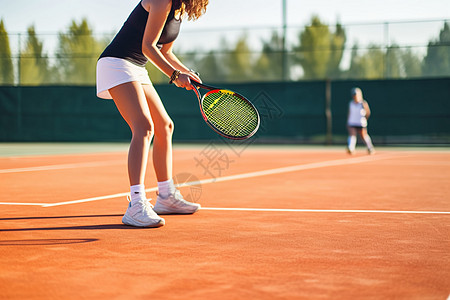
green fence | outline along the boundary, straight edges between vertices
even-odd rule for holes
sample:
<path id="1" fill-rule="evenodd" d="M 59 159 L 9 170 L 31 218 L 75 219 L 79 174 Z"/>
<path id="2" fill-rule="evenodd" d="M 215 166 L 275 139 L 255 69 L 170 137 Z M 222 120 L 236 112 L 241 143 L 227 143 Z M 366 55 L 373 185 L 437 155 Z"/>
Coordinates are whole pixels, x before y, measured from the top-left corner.
<path id="1" fill-rule="evenodd" d="M 348 104 L 350 100 L 349 90 L 354 86 L 360 86 L 371 107 L 372 116 L 369 122 L 369 130 L 375 142 L 387 144 L 398 143 L 450 143 L 450 78 L 437 79 L 409 80 L 341 81 L 329 82 L 325 81 L 269 83 L 225 84 L 227 88 L 233 89 L 247 96 L 258 108 L 262 117 L 261 128 L 254 142 L 313 143 L 341 143 L 345 140 L 346 132 L 345 124 Z M 2 86 L 0 90 L 0 142 L 48 141 L 124 141 L 130 139 L 131 134 L 126 124 L 120 116 L 112 101 L 98 99 L 95 95 L 95 88 L 91 86 L 50 86 L 30 87 Z M 168 85 L 157 85 L 156 87 L 168 111 L 175 123 L 174 142 L 206 142 L 219 138 L 204 123 L 200 115 L 196 98 L 193 93 Z"/>

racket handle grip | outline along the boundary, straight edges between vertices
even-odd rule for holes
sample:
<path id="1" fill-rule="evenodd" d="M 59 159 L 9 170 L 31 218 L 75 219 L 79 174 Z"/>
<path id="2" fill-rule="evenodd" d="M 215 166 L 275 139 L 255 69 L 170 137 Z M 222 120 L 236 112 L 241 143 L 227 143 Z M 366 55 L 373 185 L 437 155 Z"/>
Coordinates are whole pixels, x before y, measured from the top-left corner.
<path id="1" fill-rule="evenodd" d="M 220 88 L 213 87 L 208 85 L 206 85 L 195 80 L 191 78 L 189 78 L 189 79 L 191 83 L 191 85 L 193 85 L 197 87 L 197 88 L 201 88 L 209 90 L 216 90 Z"/>

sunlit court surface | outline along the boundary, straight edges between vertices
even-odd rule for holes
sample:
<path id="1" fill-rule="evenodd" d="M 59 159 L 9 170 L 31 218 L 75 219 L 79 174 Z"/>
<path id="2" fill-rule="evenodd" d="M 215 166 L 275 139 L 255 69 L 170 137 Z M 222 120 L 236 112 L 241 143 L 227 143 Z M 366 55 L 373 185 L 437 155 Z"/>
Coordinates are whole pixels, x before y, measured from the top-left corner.
<path id="1" fill-rule="evenodd" d="M 331 299 L 448 299 L 450 292 L 450 206 L 449 202 L 450 152 L 447 148 L 378 148 L 376 155 L 367 155 L 365 149 L 358 147 L 355 155 L 348 155 L 343 147 L 266 146 L 246 144 L 218 143 L 174 146 L 174 177 L 186 199 L 202 204 L 202 209 L 193 215 L 165 215 L 166 225 L 160 228 L 136 228 L 123 225 L 121 219 L 128 203 L 126 197 L 129 188 L 126 173 L 127 144 L 2 144 L 0 162 L 0 299 Z M 147 195 L 156 198 L 156 179 L 150 164 L 146 179 Z"/>

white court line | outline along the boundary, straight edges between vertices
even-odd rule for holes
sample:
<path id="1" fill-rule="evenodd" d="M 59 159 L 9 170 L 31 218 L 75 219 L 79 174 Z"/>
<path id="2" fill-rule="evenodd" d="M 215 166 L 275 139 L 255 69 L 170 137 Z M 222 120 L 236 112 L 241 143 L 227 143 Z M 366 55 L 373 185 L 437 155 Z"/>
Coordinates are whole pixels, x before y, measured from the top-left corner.
<path id="1" fill-rule="evenodd" d="M 279 209 L 271 208 L 273 209 L 263 208 L 230 208 L 208 207 L 201 207 L 201 210 L 218 211 L 237 211 L 260 212 L 288 212 L 311 213 L 354 213 L 389 214 L 431 214 L 450 215 L 450 212 L 440 211 L 401 211 L 379 210 L 354 210 L 332 209 Z M 113 196 L 116 197 L 126 196 L 128 193 L 121 193 L 119 194 L 111 195 L 111 196 L 99 197 L 92 198 L 76 201 L 71 201 L 52 204 L 38 203 L 14 203 L 0 202 L 0 205 L 15 205 L 38 206 L 47 207 L 70 204 L 95 201 L 109 199 Z"/>
<path id="2" fill-rule="evenodd" d="M 450 212 L 432 211 L 401 211 L 379 210 L 346 210 L 338 209 L 334 210 L 330 209 L 277 209 L 255 208 L 220 208 L 206 207 L 202 207 L 201 210 L 226 211 L 246 211 L 269 212 L 300 212 L 333 213 L 369 213 L 392 214 L 449 214 L 450 216 Z"/>
<path id="3" fill-rule="evenodd" d="M 398 155 L 379 155 L 375 156 L 368 156 L 356 158 L 351 158 L 327 161 L 323 162 L 305 164 L 259 171 L 246 173 L 235 175 L 212 178 L 184 183 L 180 185 L 176 187 L 182 187 L 200 185 L 204 184 L 228 181 L 248 178 L 252 178 L 269 175 L 285 173 L 319 168 L 337 166 L 355 164 L 398 157 Z M 127 196 L 128 192 L 116 194 L 103 196 L 84 199 L 46 204 L 42 205 L 44 207 L 49 207 L 65 205 L 82 203 L 103 200 Z M 146 192 L 156 191 L 157 187 L 146 189 Z"/>
<path id="4" fill-rule="evenodd" d="M 70 201 L 62 202 L 47 204 L 41 205 L 44 207 L 49 207 L 65 205 L 82 203 L 110 199 L 122 197 L 125 197 L 129 195 L 129 191 L 124 193 L 120 193 L 111 195 L 96 197 L 89 198 L 85 199 Z M 156 186 L 155 188 L 146 189 L 146 192 L 150 192 L 158 190 Z"/>
<path id="5" fill-rule="evenodd" d="M 115 160 L 113 161 L 94 162 L 86 163 L 79 163 L 67 164 L 53 165 L 34 167 L 23 168 L 5 169 L 0 170 L 0 174 L 11 173 L 31 172 L 34 171 L 47 171 L 51 170 L 70 169 L 78 168 L 83 167 L 95 167 L 109 165 L 113 165 L 122 164 L 125 162 L 122 160 Z"/>
<path id="6" fill-rule="evenodd" d="M 220 182 L 264 176 L 291 172 L 307 170 L 328 167 L 346 165 L 355 164 L 398 157 L 398 155 L 379 155 L 375 157 L 371 156 L 362 157 L 358 158 L 353 158 L 334 160 L 322 162 L 305 164 L 279 168 L 272 169 L 241 174 L 207 179 L 203 180 L 189 182 L 179 185 L 179 187 L 191 186 L 212 183 Z M 411 156 L 409 155 L 404 155 L 400 157 Z"/>
<path id="7" fill-rule="evenodd" d="M 48 204 L 44 203 L 25 203 L 9 202 L 0 202 L 0 205 L 11 205 L 28 206 L 41 206 L 43 207 Z"/>
<path id="8" fill-rule="evenodd" d="M 176 187 L 181 187 L 201 185 L 212 183 L 228 181 L 248 178 L 252 178 L 261 176 L 277 174 L 318 168 L 343 165 L 360 163 L 383 159 L 393 158 L 394 156 L 389 155 L 380 155 L 376 156 L 369 156 L 357 158 L 351 158 L 328 161 L 323 162 L 306 164 L 260 171 L 241 174 L 207 179 L 196 181 L 187 182 L 182 184 L 176 185 Z M 128 195 L 130 193 L 121 193 L 112 195 L 91 198 L 50 204 L 43 205 L 45 207 L 49 207 L 81 203 L 108 199 L 120 197 Z M 146 190 L 146 192 L 152 192 L 157 190 L 157 186 Z M 398 157 L 396 154 L 395 157 Z"/>

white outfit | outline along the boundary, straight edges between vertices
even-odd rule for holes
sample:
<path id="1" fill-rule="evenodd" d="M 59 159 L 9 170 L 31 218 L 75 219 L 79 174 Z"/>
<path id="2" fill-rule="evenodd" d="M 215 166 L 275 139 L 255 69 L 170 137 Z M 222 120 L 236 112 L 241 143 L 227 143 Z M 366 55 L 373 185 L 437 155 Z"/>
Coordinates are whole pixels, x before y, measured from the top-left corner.
<path id="1" fill-rule="evenodd" d="M 139 66 L 125 59 L 110 57 L 103 57 L 97 61 L 97 97 L 105 99 L 113 99 L 108 90 L 114 87 L 127 82 L 137 81 L 143 84 L 152 84 L 147 71 L 144 66 Z"/>
<path id="2" fill-rule="evenodd" d="M 367 119 L 366 117 L 367 113 L 364 107 L 363 102 L 356 102 L 352 100 L 349 104 L 349 112 L 347 121 L 347 125 L 350 127 L 359 128 L 359 130 L 367 127 Z M 349 153 L 354 153 L 357 141 L 357 135 L 349 135 L 347 142 L 347 149 Z M 367 132 L 364 138 L 364 143 L 365 143 L 370 154 L 374 154 L 374 147 L 371 139 Z"/>
<path id="3" fill-rule="evenodd" d="M 349 113 L 347 123 L 348 126 L 355 127 L 367 127 L 367 124 L 366 111 L 363 105 L 363 103 L 356 102 L 352 100 L 349 104 Z"/>

